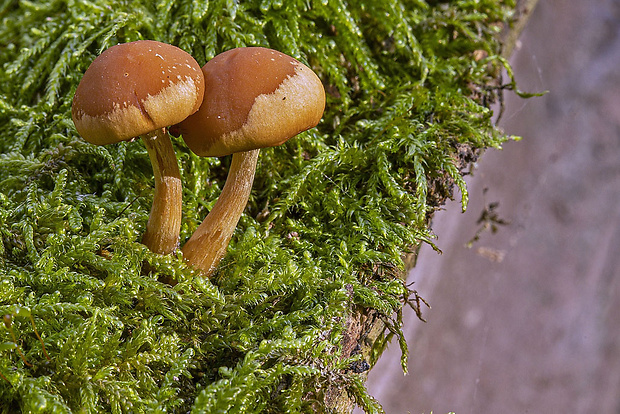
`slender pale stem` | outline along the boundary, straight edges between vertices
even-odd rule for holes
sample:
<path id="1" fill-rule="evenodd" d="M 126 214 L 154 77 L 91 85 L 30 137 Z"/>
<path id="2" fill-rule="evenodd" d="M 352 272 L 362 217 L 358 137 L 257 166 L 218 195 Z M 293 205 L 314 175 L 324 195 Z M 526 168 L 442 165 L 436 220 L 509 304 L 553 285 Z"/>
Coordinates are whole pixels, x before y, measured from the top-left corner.
<path id="1" fill-rule="evenodd" d="M 201 271 L 207 278 L 214 271 L 227 249 L 230 240 L 246 205 L 252 188 L 259 150 L 253 150 L 233 154 L 232 162 L 225 185 L 216 203 L 205 219 L 182 248 L 183 255 L 187 262 Z"/>
<path id="2" fill-rule="evenodd" d="M 145 145 L 151 161 L 155 180 L 155 189 L 153 202 L 145 233 L 141 242 L 152 251 L 159 254 L 171 254 L 178 248 L 182 213 L 182 187 L 180 173 L 177 160 L 169 136 L 163 128 L 140 137 Z"/>

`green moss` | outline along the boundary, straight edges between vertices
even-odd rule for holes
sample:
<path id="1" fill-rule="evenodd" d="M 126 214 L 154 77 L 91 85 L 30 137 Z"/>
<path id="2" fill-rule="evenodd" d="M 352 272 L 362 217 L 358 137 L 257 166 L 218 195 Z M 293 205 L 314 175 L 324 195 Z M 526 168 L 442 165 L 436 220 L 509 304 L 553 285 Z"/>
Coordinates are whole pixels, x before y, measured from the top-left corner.
<path id="1" fill-rule="evenodd" d="M 3 0 L 0 5 L 0 315 L 13 315 L 11 325 L 0 329 L 0 412 L 240 412 L 312 412 L 325 410 L 324 394 L 329 386 L 340 385 L 368 412 L 380 411 L 380 405 L 366 392 L 361 376 L 348 367 L 358 356 L 343 355 L 340 345 L 351 304 L 375 310 L 390 322 L 391 333 L 400 334 L 399 312 L 411 292 L 397 276 L 404 255 L 419 243 L 433 240 L 427 220 L 435 205 L 430 193 L 438 183 L 456 183 L 466 206 L 467 192 L 457 164 L 459 145 L 480 149 L 499 146 L 507 138 L 493 126 L 489 104 L 497 98 L 496 76 L 507 63 L 499 57 L 498 24 L 510 18 L 512 0 L 404 1 L 161 0 L 146 5 L 139 1 Z M 83 72 L 100 52 L 113 44 L 149 38 L 175 44 L 191 53 L 202 64 L 221 51 L 244 45 L 270 46 L 306 62 L 320 75 L 328 93 L 327 111 L 321 124 L 279 148 L 262 151 L 252 197 L 225 258 L 213 280 L 198 278 L 180 257 L 157 257 L 139 243 L 149 212 L 153 188 L 149 158 L 140 141 L 99 148 L 85 143 L 76 132 L 70 117 L 71 99 Z M 185 185 L 182 239 L 188 238 L 215 202 L 227 174 L 228 159 L 201 159 L 191 154 L 179 139 L 174 141 Z M 180 280 L 174 288 L 157 281 L 160 275 Z M 35 333 L 34 325 L 44 342 L 49 361 Z M 153 271 L 145 275 L 142 271 L 145 262 Z"/>

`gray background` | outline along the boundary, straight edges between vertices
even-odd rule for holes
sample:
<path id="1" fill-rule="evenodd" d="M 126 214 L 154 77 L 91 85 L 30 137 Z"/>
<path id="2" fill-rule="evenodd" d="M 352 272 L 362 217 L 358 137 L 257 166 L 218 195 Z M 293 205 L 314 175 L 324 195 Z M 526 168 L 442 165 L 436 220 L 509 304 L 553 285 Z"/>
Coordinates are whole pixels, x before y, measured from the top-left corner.
<path id="1" fill-rule="evenodd" d="M 467 212 L 461 215 L 459 203 L 451 202 L 435 216 L 433 225 L 442 256 L 425 246 L 409 279 L 433 308 L 424 312 L 428 323 L 419 322 L 410 311 L 406 316 L 406 336 L 410 348 L 409 375 L 404 377 L 400 369 L 398 344 L 393 343 L 369 376 L 369 387 L 388 413 L 529 413 L 620 413 L 620 2 L 616 0 L 540 0 L 511 60 L 521 89 L 528 91 L 550 90 L 546 96 L 524 100 L 507 93 L 505 114 L 500 123 L 507 133 L 522 136 L 523 141 L 507 143 L 502 151 L 491 150 L 484 154 L 473 176 L 467 177 L 471 201 Z M 488 230 L 471 249 L 464 247 L 481 225 L 475 224 L 486 204 L 498 202 L 498 217 L 509 222 L 494 234 Z"/>

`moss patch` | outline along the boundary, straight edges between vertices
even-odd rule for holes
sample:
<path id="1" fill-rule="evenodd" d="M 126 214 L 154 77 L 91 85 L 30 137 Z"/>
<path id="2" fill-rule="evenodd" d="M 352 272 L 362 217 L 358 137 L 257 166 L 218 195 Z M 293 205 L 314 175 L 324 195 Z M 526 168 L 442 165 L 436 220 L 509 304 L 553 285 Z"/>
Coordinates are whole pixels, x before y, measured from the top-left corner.
<path id="1" fill-rule="evenodd" d="M 369 413 L 381 410 L 364 388 L 358 356 L 342 355 L 342 338 L 353 305 L 369 309 L 392 321 L 393 332 L 401 332 L 397 313 L 411 292 L 397 276 L 404 254 L 433 238 L 426 218 L 458 186 L 464 207 L 468 198 L 459 162 L 484 148 L 500 146 L 507 138 L 493 126 L 489 106 L 498 95 L 497 75 L 504 66 L 497 37 L 502 23 L 510 19 L 512 0 L 398 1 L 289 0 L 236 1 L 228 0 L 134 1 L 4 0 L 0 5 L 0 313 L 13 317 L 0 331 L 0 412 L 240 412 L 313 412 L 325 410 L 327 387 L 339 384 Z M 115 43 L 149 38 L 177 45 L 192 54 L 201 65 L 221 51 L 247 45 L 272 47 L 303 61 L 319 73 L 328 93 L 327 111 L 320 125 L 278 148 L 261 151 L 253 194 L 226 256 L 213 280 L 202 280 L 178 258 L 153 255 L 140 243 L 153 197 L 152 173 L 147 153 L 139 141 L 98 148 L 84 142 L 75 131 L 70 114 L 71 99 L 83 72 L 100 52 Z M 174 141 L 185 185 L 182 240 L 189 238 L 215 201 L 226 177 L 229 159 L 201 159 L 191 154 L 180 139 Z M 168 276 L 180 281 L 174 288 L 157 281 Z M 35 333 L 34 325 L 44 342 L 49 361 Z M 153 272 L 142 273 L 145 262 Z"/>

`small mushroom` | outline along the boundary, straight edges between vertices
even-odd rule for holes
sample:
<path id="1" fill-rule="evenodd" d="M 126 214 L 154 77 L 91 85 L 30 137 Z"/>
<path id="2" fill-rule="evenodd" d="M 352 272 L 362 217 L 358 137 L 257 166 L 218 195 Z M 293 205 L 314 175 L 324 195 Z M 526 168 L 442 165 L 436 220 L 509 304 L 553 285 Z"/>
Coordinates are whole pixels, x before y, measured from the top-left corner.
<path id="1" fill-rule="evenodd" d="M 202 68 L 205 78 L 205 96 L 199 111 L 174 127 L 172 133 L 180 133 L 190 149 L 200 156 L 221 156 L 233 154 L 230 170 L 222 192 L 213 208 L 182 249 L 185 259 L 206 276 L 210 276 L 223 256 L 250 195 L 260 148 L 279 145 L 301 132 L 316 126 L 322 117 L 325 105 L 324 89 L 317 75 L 308 67 L 291 57 L 271 49 L 256 47 L 248 47 L 229 50 L 216 56 Z"/>
<path id="2" fill-rule="evenodd" d="M 76 90 L 72 105 L 72 118 L 78 132 L 88 142 L 98 145 L 104 145 L 132 139 L 139 136 L 145 145 L 153 167 L 155 182 L 155 194 L 147 226 L 142 241 L 152 252 L 168 255 L 178 248 L 182 209 L 182 189 L 179 168 L 166 127 L 180 122 L 199 109 L 204 93 L 204 78 L 199 65 L 192 56 L 175 46 L 154 41 L 143 40 L 113 46 L 106 50 L 91 63 Z"/>

